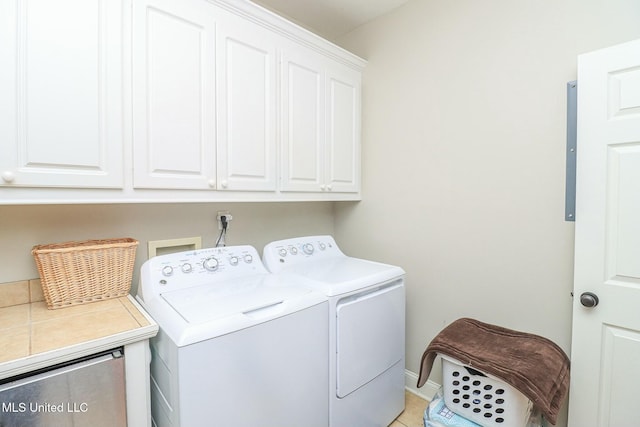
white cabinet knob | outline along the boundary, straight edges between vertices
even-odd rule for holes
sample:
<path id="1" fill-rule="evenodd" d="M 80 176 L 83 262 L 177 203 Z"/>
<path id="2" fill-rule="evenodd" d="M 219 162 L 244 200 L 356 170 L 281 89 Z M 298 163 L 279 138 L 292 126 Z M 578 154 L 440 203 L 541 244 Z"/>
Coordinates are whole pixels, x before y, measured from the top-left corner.
<path id="1" fill-rule="evenodd" d="M 208 184 L 210 188 L 215 188 L 216 186 L 216 181 L 212 179 L 208 181 Z"/>
<path id="2" fill-rule="evenodd" d="M 332 185 L 328 185 L 327 188 L 328 191 L 332 191 Z"/>
<path id="3" fill-rule="evenodd" d="M 222 188 L 227 188 L 228 186 L 228 182 L 227 180 L 223 180 L 221 183 Z"/>
<path id="4" fill-rule="evenodd" d="M 326 189 L 325 185 L 321 185 L 320 187 L 321 191 L 325 191 Z"/>
<path id="5" fill-rule="evenodd" d="M 15 179 L 15 175 L 13 172 L 9 171 L 4 171 L 2 174 L 2 178 L 4 182 L 9 183 L 13 182 Z"/>

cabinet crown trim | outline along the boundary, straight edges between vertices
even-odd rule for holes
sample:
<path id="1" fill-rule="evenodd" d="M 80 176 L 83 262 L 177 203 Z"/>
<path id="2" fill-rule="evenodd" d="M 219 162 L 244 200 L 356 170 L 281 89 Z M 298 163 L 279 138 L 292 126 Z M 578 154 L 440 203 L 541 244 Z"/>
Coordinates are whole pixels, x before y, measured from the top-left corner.
<path id="1" fill-rule="evenodd" d="M 366 66 L 367 61 L 330 41 L 290 21 L 263 7 L 248 1 L 228 0 L 207 0 L 208 2 L 216 5 L 230 12 L 242 17 L 292 40 L 297 43 L 304 45 L 348 66 L 360 71 Z"/>

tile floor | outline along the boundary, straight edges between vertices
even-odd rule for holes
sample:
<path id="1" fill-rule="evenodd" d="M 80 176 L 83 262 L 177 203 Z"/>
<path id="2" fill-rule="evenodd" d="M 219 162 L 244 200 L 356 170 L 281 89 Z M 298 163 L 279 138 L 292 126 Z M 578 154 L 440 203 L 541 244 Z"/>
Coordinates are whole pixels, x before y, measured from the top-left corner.
<path id="1" fill-rule="evenodd" d="M 423 417 L 424 411 L 429 402 L 412 393 L 405 390 L 405 409 L 393 423 L 388 427 L 423 427 Z"/>

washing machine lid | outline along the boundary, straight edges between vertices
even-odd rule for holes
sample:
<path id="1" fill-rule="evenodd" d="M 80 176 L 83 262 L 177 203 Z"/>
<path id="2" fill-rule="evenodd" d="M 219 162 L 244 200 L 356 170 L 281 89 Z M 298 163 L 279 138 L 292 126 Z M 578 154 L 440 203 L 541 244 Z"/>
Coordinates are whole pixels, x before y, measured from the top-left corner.
<path id="1" fill-rule="evenodd" d="M 318 291 L 276 278 L 265 269 L 255 248 L 247 245 L 209 248 L 167 254 L 151 258 L 143 264 L 137 298 L 160 327 L 162 336 L 167 336 L 175 344 L 180 347 L 228 334 L 282 317 L 323 303 L 328 304 L 326 295 Z"/>
<path id="2" fill-rule="evenodd" d="M 296 275 L 304 278 L 307 284 L 329 296 L 333 296 L 348 293 L 374 285 L 402 278 L 405 273 L 401 267 L 345 256 L 338 256 L 295 265 L 282 271 L 284 275 Z"/>
<path id="3" fill-rule="evenodd" d="M 177 290 L 161 293 L 162 299 L 186 321 L 191 324 L 198 324 L 231 317 L 238 314 L 245 314 L 269 307 L 275 306 L 300 297 L 310 292 L 311 290 L 299 287 L 275 284 L 271 278 L 265 275 L 259 275 L 223 283 L 213 283 L 182 290 Z"/>
<path id="4" fill-rule="evenodd" d="M 148 301 L 140 300 L 143 306 L 156 321 L 164 333 L 179 347 L 186 346 L 235 332 L 304 310 L 319 304 L 327 304 L 327 297 L 321 292 L 299 285 L 299 279 L 295 285 L 285 280 L 278 280 L 272 275 L 264 275 L 239 278 L 226 282 L 219 281 L 188 288 L 160 293 L 159 297 Z"/>
<path id="5" fill-rule="evenodd" d="M 186 346 L 236 332 L 248 328 L 322 304 L 328 304 L 326 295 L 310 288 L 282 280 L 277 280 L 272 274 L 259 277 L 249 277 L 226 282 L 215 282 L 189 288 L 164 292 L 157 298 L 143 302 L 143 306 L 156 321 L 164 333 L 179 347 Z"/>

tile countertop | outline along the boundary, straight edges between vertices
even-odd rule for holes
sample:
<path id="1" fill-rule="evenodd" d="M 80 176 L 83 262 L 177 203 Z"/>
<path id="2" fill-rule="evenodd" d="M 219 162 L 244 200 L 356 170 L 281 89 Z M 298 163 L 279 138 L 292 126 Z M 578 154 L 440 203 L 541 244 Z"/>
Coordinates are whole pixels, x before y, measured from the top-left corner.
<path id="1" fill-rule="evenodd" d="M 106 350 L 148 339 L 157 334 L 158 326 L 133 298 L 128 296 L 52 310 L 47 309 L 46 303 L 38 298 L 28 298 L 31 302 L 0 307 L 0 379 L 47 367 Z M 9 301 L 2 291 L 11 289 L 0 284 L 0 301 Z"/>

